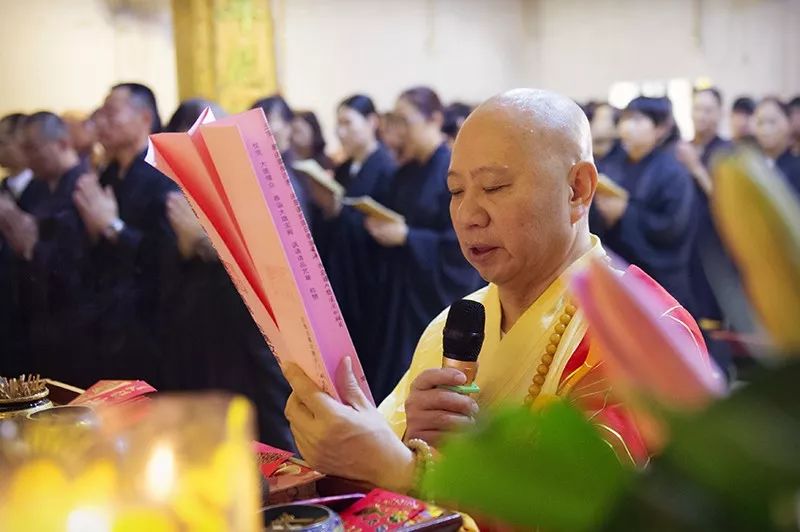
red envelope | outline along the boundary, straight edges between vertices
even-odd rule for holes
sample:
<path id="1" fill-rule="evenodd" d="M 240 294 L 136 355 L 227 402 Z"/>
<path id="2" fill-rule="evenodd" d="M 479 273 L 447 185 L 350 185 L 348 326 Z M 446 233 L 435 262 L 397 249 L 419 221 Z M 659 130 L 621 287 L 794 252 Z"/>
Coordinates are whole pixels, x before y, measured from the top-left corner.
<path id="1" fill-rule="evenodd" d="M 398 530 L 423 511 L 426 507 L 425 503 L 410 497 L 378 489 L 375 489 L 362 499 L 340 514 L 344 523 L 346 532 L 353 532 L 360 531 L 369 532 L 377 530 L 384 531 Z"/>
<path id="2" fill-rule="evenodd" d="M 143 395 L 157 391 L 157 390 L 144 381 L 116 380 L 100 380 L 83 393 L 68 404 L 73 405 L 97 406 L 102 405 L 114 405 L 133 402 L 146 399 Z"/>
<path id="3" fill-rule="evenodd" d="M 253 449 L 257 455 L 257 460 L 261 471 L 266 479 L 270 476 L 286 461 L 293 456 L 293 453 L 272 447 L 261 442 L 253 441 Z"/>

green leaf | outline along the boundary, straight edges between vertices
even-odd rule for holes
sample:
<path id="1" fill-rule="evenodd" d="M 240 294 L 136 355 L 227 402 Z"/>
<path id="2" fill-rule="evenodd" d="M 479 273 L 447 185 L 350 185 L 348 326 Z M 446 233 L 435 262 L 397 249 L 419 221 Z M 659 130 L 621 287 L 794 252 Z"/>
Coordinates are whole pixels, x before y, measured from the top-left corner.
<path id="1" fill-rule="evenodd" d="M 800 401 L 797 390 L 800 379 L 800 362 L 795 361 L 755 373 L 751 383 L 702 412 L 691 416 L 673 416 L 671 420 L 672 441 L 663 454 L 655 459 L 618 506 L 606 529 L 610 531 L 661 530 L 705 531 L 709 530 L 750 531 L 797 530 L 797 498 L 800 491 Z"/>
<path id="2" fill-rule="evenodd" d="M 591 529 L 603 521 L 610 508 L 634 475 L 621 465 L 610 447 L 581 413 L 564 403 L 555 403 L 541 412 L 519 409 L 499 411 L 484 421 L 473 431 L 452 437 L 442 448 L 442 458 L 422 480 L 423 494 L 440 502 L 456 503 L 463 509 L 494 517 L 511 524 L 529 527 L 539 526 L 551 531 L 579 531 Z"/>

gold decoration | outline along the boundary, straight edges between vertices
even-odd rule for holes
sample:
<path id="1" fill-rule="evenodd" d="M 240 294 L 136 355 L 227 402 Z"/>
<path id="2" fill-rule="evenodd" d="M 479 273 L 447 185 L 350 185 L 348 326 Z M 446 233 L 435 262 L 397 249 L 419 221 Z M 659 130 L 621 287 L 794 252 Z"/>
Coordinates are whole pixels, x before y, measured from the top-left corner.
<path id="1" fill-rule="evenodd" d="M 173 21 L 175 32 L 179 93 L 181 100 L 196 97 L 202 97 L 216 101 L 228 112 L 238 112 L 248 108 L 254 100 L 276 92 L 278 89 L 273 37 L 273 24 L 269 2 L 254 0 L 172 0 Z"/>

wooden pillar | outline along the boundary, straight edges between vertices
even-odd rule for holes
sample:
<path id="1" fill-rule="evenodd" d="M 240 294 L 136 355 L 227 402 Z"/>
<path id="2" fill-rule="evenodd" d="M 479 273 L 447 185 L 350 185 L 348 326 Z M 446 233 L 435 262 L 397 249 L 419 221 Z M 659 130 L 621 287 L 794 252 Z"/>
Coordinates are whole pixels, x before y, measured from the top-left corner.
<path id="1" fill-rule="evenodd" d="M 234 113 L 248 108 L 255 99 L 277 92 L 278 88 L 274 47 L 272 14 L 269 0 L 172 0 L 179 93 L 181 100 L 194 97 L 202 97 L 216 101 L 227 111 Z"/>

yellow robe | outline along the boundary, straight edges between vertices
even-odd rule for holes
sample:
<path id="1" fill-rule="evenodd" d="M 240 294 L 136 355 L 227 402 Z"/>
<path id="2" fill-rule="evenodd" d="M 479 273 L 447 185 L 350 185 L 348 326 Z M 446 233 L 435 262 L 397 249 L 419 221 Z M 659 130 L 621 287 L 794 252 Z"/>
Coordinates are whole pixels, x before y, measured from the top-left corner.
<path id="1" fill-rule="evenodd" d="M 597 236 L 592 236 L 592 248 L 564 271 L 524 313 L 503 337 L 501 329 L 501 309 L 497 286 L 492 284 L 466 297 L 484 304 L 486 313 L 485 338 L 478 360 L 479 366 L 476 382 L 481 391 L 475 398 L 482 410 L 503 404 L 522 405 L 560 315 L 568 301 L 568 288 L 570 276 L 593 256 L 606 256 Z M 416 349 L 409 369 L 390 395 L 381 404 L 379 409 L 401 439 L 406 431 L 405 403 L 412 383 L 420 373 L 428 369 L 442 367 L 442 334 L 449 308 L 432 321 L 423 334 Z M 587 322 L 579 309 L 563 334 L 541 391 L 534 407 L 568 391 L 559 387 L 563 371 L 587 331 Z"/>

